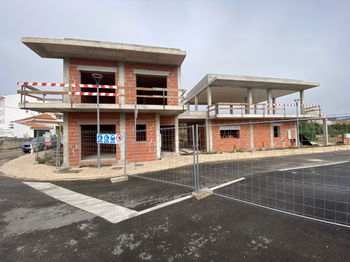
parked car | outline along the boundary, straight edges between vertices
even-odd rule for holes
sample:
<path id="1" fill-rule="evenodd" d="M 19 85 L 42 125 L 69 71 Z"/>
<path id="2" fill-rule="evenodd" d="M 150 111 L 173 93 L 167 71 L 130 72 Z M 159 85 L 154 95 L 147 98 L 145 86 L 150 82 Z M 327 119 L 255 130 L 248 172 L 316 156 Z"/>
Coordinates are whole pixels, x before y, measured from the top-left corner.
<path id="1" fill-rule="evenodd" d="M 22 149 L 24 153 L 30 153 L 31 151 L 31 147 L 33 147 L 35 152 L 44 150 L 45 149 L 45 137 L 43 136 L 41 136 L 37 138 L 34 138 L 30 141 L 26 142 L 22 145 Z M 56 146 L 57 142 L 57 138 L 56 136 L 52 136 L 51 139 L 51 146 L 47 147 L 46 148 L 48 149 Z"/>

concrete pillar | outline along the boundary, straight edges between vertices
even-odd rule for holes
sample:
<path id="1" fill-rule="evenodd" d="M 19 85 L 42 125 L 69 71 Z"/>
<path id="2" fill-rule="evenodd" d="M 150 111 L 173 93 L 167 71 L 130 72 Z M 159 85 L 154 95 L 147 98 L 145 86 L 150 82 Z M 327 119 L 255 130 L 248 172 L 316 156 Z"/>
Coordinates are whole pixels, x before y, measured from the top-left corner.
<path id="1" fill-rule="evenodd" d="M 210 86 L 208 86 L 207 89 L 207 104 L 208 106 L 212 105 L 212 90 Z"/>
<path id="2" fill-rule="evenodd" d="M 274 132 L 273 123 L 270 123 L 270 148 L 274 148 Z"/>
<path id="3" fill-rule="evenodd" d="M 328 144 L 328 131 L 327 118 L 324 118 L 323 121 L 323 142 L 324 146 L 327 146 Z"/>
<path id="4" fill-rule="evenodd" d="M 300 147 L 299 130 L 299 122 L 295 122 L 295 135 L 296 133 L 295 137 L 296 135 L 295 139 L 296 143 L 296 147 L 300 148 L 298 147 Z"/>
<path id="5" fill-rule="evenodd" d="M 176 116 L 175 119 L 175 153 L 178 154 L 180 153 L 179 148 L 179 131 L 178 116 Z"/>
<path id="6" fill-rule="evenodd" d="M 125 84 L 125 67 L 124 62 L 119 62 L 119 66 L 118 71 L 119 72 L 118 79 L 118 84 L 121 88 L 119 92 L 120 96 L 119 97 L 119 104 L 125 104 L 125 88 L 124 90 Z"/>
<path id="7" fill-rule="evenodd" d="M 177 71 L 177 75 L 178 85 L 179 93 L 180 95 L 182 92 L 181 87 L 182 89 L 181 80 L 181 66 L 178 66 Z M 184 98 L 179 95 L 179 99 L 178 101 L 179 105 L 183 102 L 182 99 L 182 98 Z"/>
<path id="8" fill-rule="evenodd" d="M 254 150 L 254 124 L 251 123 L 250 126 L 250 131 L 249 129 L 250 135 L 250 150 Z"/>
<path id="9" fill-rule="evenodd" d="M 127 148 L 126 147 L 127 137 L 126 130 L 125 117 L 125 113 L 120 113 L 120 134 L 122 135 L 122 139 L 123 143 L 121 144 L 120 145 L 120 160 L 123 161 L 124 161 L 126 156 L 126 152 Z"/>
<path id="10" fill-rule="evenodd" d="M 247 91 L 247 102 L 248 104 L 252 104 L 253 102 L 252 88 L 248 88 Z M 251 112 L 250 108 L 251 106 L 252 105 L 248 105 L 246 110 L 246 114 L 250 114 Z"/>
<path id="11" fill-rule="evenodd" d="M 68 114 L 69 113 L 65 112 L 63 114 L 63 166 L 68 167 L 69 165 L 69 146 L 68 139 L 69 131 Z"/>
<path id="12" fill-rule="evenodd" d="M 195 111 L 198 111 L 198 97 L 196 96 L 194 97 L 195 103 Z"/>
<path id="13" fill-rule="evenodd" d="M 276 98 L 272 98 L 272 103 L 275 104 L 276 104 Z M 273 114 L 276 114 L 276 112 L 277 111 L 273 110 Z M 276 107 L 274 104 L 273 106 L 272 106 L 274 110 Z"/>
<path id="14" fill-rule="evenodd" d="M 68 58 L 65 58 L 63 61 L 63 83 L 69 83 L 69 67 L 70 63 Z M 64 103 L 70 103 L 70 96 L 68 95 L 64 95 L 63 100 Z M 70 92 L 69 87 L 64 87 L 63 90 L 65 92 Z"/>
<path id="15" fill-rule="evenodd" d="M 207 118 L 205 123 L 206 127 L 206 146 L 207 152 L 210 152 L 212 149 L 212 138 L 211 121 L 208 119 Z"/>
<path id="16" fill-rule="evenodd" d="M 302 90 L 298 93 L 300 93 L 300 110 L 301 114 L 304 114 L 303 110 L 303 106 L 305 102 L 304 101 L 304 90 Z"/>
<path id="17" fill-rule="evenodd" d="M 271 106 L 270 104 L 272 103 L 272 98 L 271 89 L 267 89 L 267 103 L 269 104 L 268 107 L 272 107 Z M 271 110 L 267 110 L 269 111 L 266 113 L 270 114 L 271 112 Z"/>
<path id="18" fill-rule="evenodd" d="M 210 115 L 209 108 L 210 105 L 211 107 L 212 103 L 212 94 L 211 90 L 212 91 L 210 86 L 208 86 L 207 89 L 207 103 L 208 109 L 207 107 L 208 116 Z"/>
<path id="19" fill-rule="evenodd" d="M 158 112 L 156 115 L 156 154 L 158 159 L 160 159 L 161 153 L 161 141 L 160 124 L 160 115 Z"/>

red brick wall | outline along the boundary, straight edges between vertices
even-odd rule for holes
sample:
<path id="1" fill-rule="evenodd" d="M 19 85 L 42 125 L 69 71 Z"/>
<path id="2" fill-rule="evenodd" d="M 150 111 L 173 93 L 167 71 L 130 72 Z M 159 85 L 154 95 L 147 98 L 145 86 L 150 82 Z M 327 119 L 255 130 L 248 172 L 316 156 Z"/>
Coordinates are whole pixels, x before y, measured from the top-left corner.
<path id="1" fill-rule="evenodd" d="M 175 116 L 160 116 L 160 125 L 170 125 L 175 126 Z"/>
<path id="2" fill-rule="evenodd" d="M 136 76 L 133 72 L 134 68 L 135 69 L 156 70 L 169 72 L 169 76 L 167 78 L 167 88 L 175 90 L 173 91 L 168 91 L 168 96 L 171 96 L 171 98 L 168 98 L 168 105 L 178 105 L 178 99 L 175 97 L 178 93 L 177 89 L 178 89 L 177 67 L 173 66 L 154 65 L 148 64 L 143 64 L 125 63 L 125 85 L 126 89 L 125 93 L 126 97 L 126 104 L 136 104 Z"/>
<path id="3" fill-rule="evenodd" d="M 169 76 L 167 78 L 167 89 L 174 89 L 174 91 L 168 91 L 168 96 L 172 96 L 168 100 L 168 105 L 178 105 L 178 90 L 178 80 L 177 67 L 173 66 L 156 65 L 148 64 L 143 64 L 125 63 L 125 104 L 136 104 L 136 76 L 133 72 L 134 69 L 156 70 L 169 72 Z M 74 84 L 80 84 L 80 74 L 77 69 L 77 65 L 99 66 L 112 67 L 118 67 L 118 62 L 114 61 L 96 60 L 90 59 L 86 59 L 70 58 L 69 75 L 69 83 Z M 71 99 L 73 103 L 79 103 L 79 96 L 75 96 Z M 118 83 L 118 72 L 115 75 L 115 82 Z M 71 91 L 80 91 L 80 88 L 72 88 Z M 119 103 L 119 99 L 120 98 L 116 97 L 116 103 Z"/>
<path id="4" fill-rule="evenodd" d="M 231 152 L 240 149 L 249 150 L 250 146 L 249 125 L 236 125 L 235 122 L 230 121 L 226 121 L 214 120 L 212 122 L 212 146 L 213 146 L 212 150 L 216 151 L 225 152 Z M 238 138 L 221 138 L 220 133 L 220 126 L 226 126 L 224 125 L 229 125 L 240 126 L 240 137 Z"/>
<path id="5" fill-rule="evenodd" d="M 267 148 L 271 148 L 271 127 L 270 123 L 265 123 L 267 124 L 254 124 L 254 131 L 253 129 L 254 135 L 254 149 L 260 149 Z"/>
<path id="6" fill-rule="evenodd" d="M 118 67 L 118 62 L 112 61 L 99 60 L 87 59 L 75 58 L 71 58 L 70 60 L 69 73 L 69 83 L 72 84 L 80 84 L 80 73 L 78 69 L 77 70 L 77 65 L 95 66 L 114 67 Z M 79 103 L 80 101 L 80 97 L 78 96 L 74 96 L 71 98 L 73 103 Z M 118 77 L 119 75 L 117 71 L 115 74 L 115 83 L 118 84 Z M 72 86 L 71 91 L 74 92 L 74 91 L 79 92 L 80 90 L 81 89 L 77 87 L 73 88 Z M 119 102 L 119 97 L 115 97 L 116 99 L 116 104 L 120 103 Z"/>
<path id="7" fill-rule="evenodd" d="M 346 138 L 345 134 L 343 134 L 342 137 L 344 145 L 350 145 L 350 138 Z"/>
<path id="8" fill-rule="evenodd" d="M 281 123 L 280 130 L 280 137 L 274 137 L 273 139 L 275 148 L 279 148 L 295 146 L 295 144 L 291 143 L 291 142 L 288 138 L 288 130 L 291 130 L 291 137 L 295 139 L 296 137 L 295 122 L 284 122 L 286 123 Z"/>
<path id="9" fill-rule="evenodd" d="M 244 122 L 241 120 L 232 121 L 226 120 L 213 120 L 212 123 L 212 144 L 213 146 L 212 150 L 216 151 L 225 152 L 230 152 L 241 149 L 246 150 L 250 149 L 250 124 L 238 124 Z M 273 132 L 271 136 L 271 134 L 273 130 L 270 123 L 262 123 L 253 125 L 254 143 L 254 149 L 267 148 L 271 148 L 271 138 L 272 136 L 273 141 L 274 148 L 280 148 L 294 146 L 296 145 L 288 139 L 288 129 L 292 130 L 291 132 L 292 138 L 296 139 L 295 138 L 295 122 L 280 122 L 280 137 L 273 137 Z M 240 126 L 240 138 L 221 138 L 220 133 L 220 125 L 222 126 L 227 125 Z"/>
<path id="10" fill-rule="evenodd" d="M 127 160 L 131 162 L 140 162 L 156 160 L 157 159 L 156 140 L 156 114 L 138 114 L 137 124 L 146 124 L 146 141 L 138 142 L 136 141 L 135 128 L 134 114 L 130 114 L 126 114 L 125 120 L 126 118 L 127 142 Z"/>
<path id="11" fill-rule="evenodd" d="M 88 123 L 91 124 L 96 124 L 96 113 L 74 113 L 70 112 L 72 113 L 68 113 L 68 141 L 69 163 L 70 166 L 80 166 L 80 154 L 81 148 L 79 144 L 80 137 L 80 124 L 84 125 Z M 119 113 L 101 113 L 100 115 L 101 123 L 102 125 L 104 120 L 108 120 L 108 124 L 112 124 L 112 123 L 116 125 L 116 133 L 120 133 L 120 117 Z M 120 153 L 119 144 L 116 147 L 116 161 L 120 159 Z M 92 122 L 85 122 L 90 121 Z"/>
<path id="12" fill-rule="evenodd" d="M 126 114 L 125 121 L 127 135 L 126 133 L 127 149 L 127 160 L 130 162 L 142 162 L 155 160 L 157 159 L 156 144 L 156 118 L 155 114 L 144 114 L 140 113 L 137 120 L 137 124 L 146 124 L 146 136 L 147 140 L 143 142 L 136 142 L 135 129 L 134 114 Z M 81 148 L 79 144 L 80 128 L 80 124 L 84 125 L 87 124 L 95 124 L 96 114 L 94 113 L 68 113 L 68 123 L 69 127 L 68 138 L 69 166 L 75 166 L 93 164 L 97 164 L 93 161 L 80 161 L 80 153 Z M 101 124 L 116 124 L 116 133 L 120 133 L 120 117 L 119 113 L 101 113 L 100 117 L 101 121 Z M 106 164 L 115 163 L 121 159 L 120 154 L 120 146 L 116 144 L 116 161 L 112 162 L 111 161 L 101 162 Z M 109 121 L 107 123 L 103 123 L 104 119 Z M 85 122 L 90 121 L 92 122 Z"/>

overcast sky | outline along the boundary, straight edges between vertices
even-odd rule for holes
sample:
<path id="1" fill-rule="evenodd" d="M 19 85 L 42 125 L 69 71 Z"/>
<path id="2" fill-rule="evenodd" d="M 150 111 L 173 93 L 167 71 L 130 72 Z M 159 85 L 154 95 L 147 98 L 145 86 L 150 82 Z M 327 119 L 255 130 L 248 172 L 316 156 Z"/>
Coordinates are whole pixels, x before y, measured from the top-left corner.
<path id="1" fill-rule="evenodd" d="M 349 82 L 350 70 L 350 1 L 323 1 L 319 0 L 267 1 L 260 0 L 224 1 L 154 1 L 150 0 L 138 1 L 116 0 L 82 1 L 6 0 L 2 2 L 0 21 L 0 50 L 1 68 L 0 72 L 1 84 L 0 94 L 16 93 L 15 81 L 62 82 L 62 60 L 54 59 L 42 59 L 20 42 L 21 36 L 29 36 L 63 38 L 67 37 L 94 40 L 121 42 L 179 48 L 186 51 L 187 55 L 182 68 L 182 86 L 190 90 L 206 73 L 216 73 L 297 79 L 320 83 L 320 87 L 305 91 L 305 104 L 320 104 L 328 114 L 339 113 L 350 113 L 350 86 Z M 290 95 L 277 102 L 293 102 L 295 96 Z"/>

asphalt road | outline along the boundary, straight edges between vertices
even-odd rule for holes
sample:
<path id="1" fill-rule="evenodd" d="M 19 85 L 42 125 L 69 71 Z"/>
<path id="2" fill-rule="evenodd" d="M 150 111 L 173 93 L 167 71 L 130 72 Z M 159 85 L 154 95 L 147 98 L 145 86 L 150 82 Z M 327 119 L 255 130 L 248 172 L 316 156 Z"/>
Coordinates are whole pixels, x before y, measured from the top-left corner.
<path id="1" fill-rule="evenodd" d="M 10 160 L 18 157 L 24 154 L 21 149 L 15 149 L 17 150 L 1 151 L 0 152 L 0 166 L 4 164 L 5 163 Z"/>
<path id="2" fill-rule="evenodd" d="M 350 254 L 350 229 L 326 224 L 272 211 L 236 201 L 214 196 L 199 201 L 191 199 L 115 224 L 110 223 L 105 220 L 52 198 L 28 186 L 17 180 L 0 177 L 0 253 L 1 261 L 243 261 L 347 261 Z M 61 183 L 60 186 L 91 194 L 96 197 L 141 209 L 163 201 L 160 199 L 172 199 L 187 193 L 186 189 L 176 186 L 138 179 L 111 185 L 105 181 L 101 181 Z M 115 200 L 123 195 L 124 199 Z M 123 188 L 128 188 L 123 194 Z"/>

